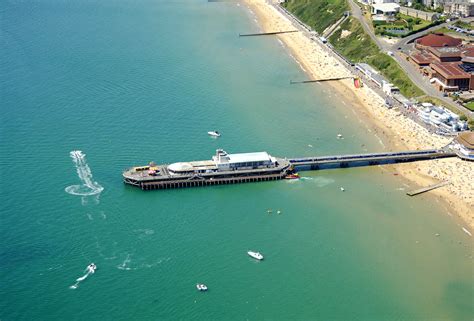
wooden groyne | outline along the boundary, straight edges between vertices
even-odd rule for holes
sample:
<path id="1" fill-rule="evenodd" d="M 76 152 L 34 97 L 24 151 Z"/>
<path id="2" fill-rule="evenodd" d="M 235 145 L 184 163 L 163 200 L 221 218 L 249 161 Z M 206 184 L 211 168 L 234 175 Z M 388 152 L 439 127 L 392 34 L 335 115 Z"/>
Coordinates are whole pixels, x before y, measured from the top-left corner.
<path id="1" fill-rule="evenodd" d="M 258 33 L 243 34 L 239 34 L 239 37 L 243 37 L 260 36 L 264 36 L 273 35 L 289 33 L 299 32 L 299 30 L 291 30 L 287 31 L 278 31 L 274 32 Z"/>
<path id="2" fill-rule="evenodd" d="M 346 79 L 353 79 L 356 77 L 352 76 L 344 76 L 346 77 L 341 77 L 327 78 L 310 80 L 300 81 L 290 81 L 290 84 L 296 84 L 313 83 L 323 82 L 332 81 L 336 81 Z"/>
<path id="3" fill-rule="evenodd" d="M 414 196 L 430 191 L 447 185 L 451 183 L 449 181 L 445 181 L 440 183 L 439 183 L 426 187 L 411 191 L 406 193 L 406 194 L 410 196 Z"/>

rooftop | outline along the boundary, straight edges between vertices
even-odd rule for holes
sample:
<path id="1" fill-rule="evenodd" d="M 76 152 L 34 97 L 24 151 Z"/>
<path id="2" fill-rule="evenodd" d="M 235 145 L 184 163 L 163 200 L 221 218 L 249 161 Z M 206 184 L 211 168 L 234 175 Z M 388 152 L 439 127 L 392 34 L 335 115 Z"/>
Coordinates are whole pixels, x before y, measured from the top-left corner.
<path id="1" fill-rule="evenodd" d="M 430 64 L 430 67 L 445 78 L 448 79 L 460 79 L 469 78 L 472 76 L 468 73 L 467 73 L 459 67 L 459 62 L 455 62 L 453 63 L 434 63 Z"/>
<path id="2" fill-rule="evenodd" d="M 429 34 L 423 37 L 416 39 L 416 43 L 423 46 L 432 47 L 453 47 L 461 45 L 462 42 L 461 39 L 454 38 L 440 33 L 435 33 L 437 34 Z"/>
<path id="3" fill-rule="evenodd" d="M 430 47 L 429 50 L 431 52 L 438 57 L 461 57 L 462 53 L 461 49 L 458 47 Z"/>
<path id="4" fill-rule="evenodd" d="M 410 56 L 416 63 L 420 65 L 423 64 L 428 64 L 432 62 L 434 58 L 433 55 L 425 51 L 421 51 L 411 54 Z"/>
<path id="5" fill-rule="evenodd" d="M 458 142 L 469 149 L 474 149 L 474 132 L 468 131 L 460 133 L 456 139 Z"/>
<path id="6" fill-rule="evenodd" d="M 375 10 L 376 10 L 384 12 L 398 12 L 401 6 L 395 3 L 381 3 L 379 4 L 373 4 L 374 11 Z"/>
<path id="7" fill-rule="evenodd" d="M 232 154 L 228 154 L 229 159 L 229 163 L 235 163 L 252 162 L 267 161 L 271 161 L 271 156 L 266 152 L 256 152 L 252 153 L 246 153 Z"/>

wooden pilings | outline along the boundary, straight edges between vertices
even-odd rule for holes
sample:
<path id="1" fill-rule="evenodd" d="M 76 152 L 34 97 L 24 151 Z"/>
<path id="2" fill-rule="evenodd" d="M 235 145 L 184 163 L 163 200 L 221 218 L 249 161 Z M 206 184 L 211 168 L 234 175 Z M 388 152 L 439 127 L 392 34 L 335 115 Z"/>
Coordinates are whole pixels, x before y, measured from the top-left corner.
<path id="1" fill-rule="evenodd" d="M 142 182 L 140 186 L 142 190 L 169 189 L 194 187 L 203 186 L 222 185 L 242 183 L 258 182 L 267 181 L 279 180 L 285 178 L 286 172 L 283 173 L 272 175 L 252 176 L 236 177 L 213 179 L 187 180 L 185 181 L 170 181 Z"/>
<path id="2" fill-rule="evenodd" d="M 243 34 L 239 34 L 239 37 L 243 37 L 258 36 L 276 35 L 279 34 L 289 33 L 300 32 L 297 30 L 290 30 L 286 31 L 279 31 L 273 32 L 259 33 Z"/>
<path id="3" fill-rule="evenodd" d="M 310 80 L 300 81 L 290 81 L 290 84 L 297 84 L 312 83 L 323 82 L 332 81 L 336 81 L 346 79 L 352 79 L 355 77 L 351 76 L 346 76 L 344 77 L 326 78 Z"/>

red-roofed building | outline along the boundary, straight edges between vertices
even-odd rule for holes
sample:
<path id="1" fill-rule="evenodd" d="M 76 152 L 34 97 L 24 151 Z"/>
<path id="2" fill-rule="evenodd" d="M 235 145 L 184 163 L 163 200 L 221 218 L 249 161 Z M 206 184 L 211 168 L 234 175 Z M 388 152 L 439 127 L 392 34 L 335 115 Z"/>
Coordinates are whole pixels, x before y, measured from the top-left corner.
<path id="1" fill-rule="evenodd" d="M 415 40 L 415 47 L 419 49 L 423 49 L 429 47 L 454 47 L 462 45 L 462 40 L 445 35 L 441 33 L 433 33 L 419 38 Z"/>
<path id="2" fill-rule="evenodd" d="M 469 90 L 474 89 L 474 74 L 465 71 L 459 67 L 460 63 L 458 62 L 442 63 L 436 62 L 429 65 L 432 71 L 432 79 L 433 83 L 437 86 L 439 90 L 444 91 L 448 91 Z"/>

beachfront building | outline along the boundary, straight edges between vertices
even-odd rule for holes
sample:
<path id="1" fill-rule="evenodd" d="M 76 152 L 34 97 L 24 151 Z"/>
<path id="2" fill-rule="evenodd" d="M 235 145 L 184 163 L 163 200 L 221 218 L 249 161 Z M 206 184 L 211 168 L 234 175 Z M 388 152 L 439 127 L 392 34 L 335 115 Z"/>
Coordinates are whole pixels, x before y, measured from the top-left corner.
<path id="1" fill-rule="evenodd" d="M 373 4 L 372 7 L 373 20 L 380 21 L 392 21 L 396 20 L 396 15 L 399 11 L 400 10 L 400 6 L 398 4 L 394 3 L 380 3 L 378 4 Z"/>
<path id="2" fill-rule="evenodd" d="M 423 122 L 436 128 L 438 133 L 443 134 L 450 134 L 461 131 L 464 131 L 468 129 L 468 125 L 466 121 L 461 121 L 458 115 L 445 108 L 440 106 L 436 106 L 430 103 L 422 103 L 416 106 L 417 113 L 419 117 Z"/>
<path id="3" fill-rule="evenodd" d="M 474 161 L 474 132 L 467 131 L 461 133 L 456 137 L 455 142 L 455 148 L 459 151 L 458 155 L 464 159 L 470 160 Z"/>
<path id="4" fill-rule="evenodd" d="M 389 82 L 373 68 L 369 65 L 365 63 L 357 63 L 355 66 L 357 70 L 361 72 L 379 87 L 382 88 L 384 82 Z"/>
<path id="5" fill-rule="evenodd" d="M 453 1 L 447 1 L 444 5 L 444 13 L 447 14 L 463 17 L 467 17 L 474 16 L 474 2 L 471 0 L 457 0 Z"/>

